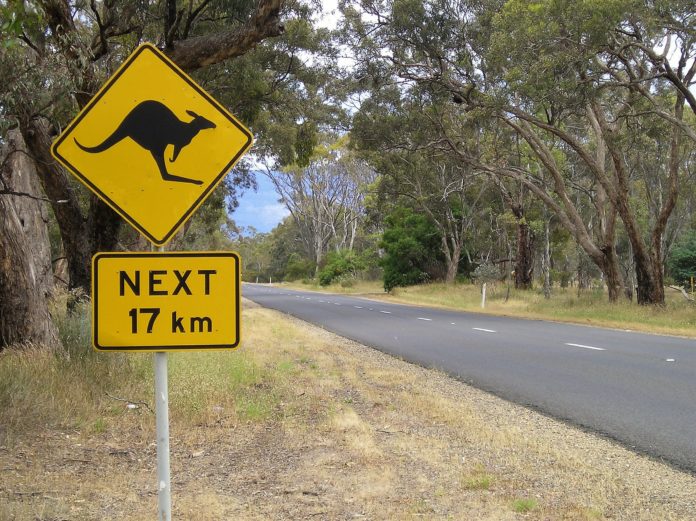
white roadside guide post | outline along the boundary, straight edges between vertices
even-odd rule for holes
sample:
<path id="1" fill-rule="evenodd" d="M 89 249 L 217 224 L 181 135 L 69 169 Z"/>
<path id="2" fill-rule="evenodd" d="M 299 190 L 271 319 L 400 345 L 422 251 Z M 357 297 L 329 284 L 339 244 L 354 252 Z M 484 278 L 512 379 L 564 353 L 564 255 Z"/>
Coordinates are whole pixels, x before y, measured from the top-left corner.
<path id="1" fill-rule="evenodd" d="M 143 44 L 136 48 L 55 141 L 51 149 L 53 156 L 79 180 L 158 248 L 149 252 L 96 253 L 92 261 L 92 342 L 97 351 L 154 351 L 159 520 L 171 521 L 171 494 L 168 405 L 168 351 L 233 350 L 240 344 L 241 261 L 234 252 L 165 252 L 163 247 L 200 206 L 253 143 L 253 136 L 242 124 L 153 45 Z"/>

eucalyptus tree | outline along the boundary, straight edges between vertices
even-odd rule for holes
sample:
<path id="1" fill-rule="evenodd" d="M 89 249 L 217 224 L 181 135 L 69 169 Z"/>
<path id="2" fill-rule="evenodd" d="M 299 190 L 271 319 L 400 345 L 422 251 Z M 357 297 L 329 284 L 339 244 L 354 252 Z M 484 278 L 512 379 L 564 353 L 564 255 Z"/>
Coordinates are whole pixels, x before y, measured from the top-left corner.
<path id="1" fill-rule="evenodd" d="M 122 221 L 109 207 L 79 187 L 51 157 L 50 146 L 55 135 L 90 99 L 104 81 L 139 43 L 150 40 L 240 116 L 247 125 L 259 127 L 262 152 L 277 151 L 279 141 L 285 144 L 300 140 L 296 133 L 286 132 L 282 140 L 270 138 L 278 125 L 288 128 L 307 103 L 319 104 L 316 93 L 323 80 L 302 55 L 318 48 L 324 36 L 312 28 L 312 8 L 304 3 L 279 0 L 246 0 L 239 2 L 182 2 L 178 0 L 150 3 L 133 0 L 98 1 L 66 0 L 31 0 L 0 4 L 0 34 L 4 43 L 0 55 L 0 126 L 4 131 L 13 126 L 18 128 L 40 179 L 44 198 L 49 202 L 59 227 L 63 250 L 67 259 L 70 287 L 88 290 L 90 282 L 90 260 L 94 252 L 117 249 Z M 217 201 L 234 203 L 239 190 L 254 186 L 253 174 L 241 165 L 226 182 L 226 196 Z M 3 315 L 2 320 L 17 325 L 24 319 L 18 315 Z M 26 253 L 15 258 L 28 258 L 25 241 L 12 241 Z"/>
<path id="2" fill-rule="evenodd" d="M 316 273 L 326 253 L 331 247 L 336 250 L 353 248 L 364 217 L 364 200 L 367 188 L 374 180 L 374 172 L 366 163 L 343 148 L 340 142 L 336 146 L 328 147 L 318 146 L 305 166 L 297 164 L 278 169 L 267 168 L 267 174 L 296 224 L 305 247 L 306 255 L 314 261 Z"/>
<path id="3" fill-rule="evenodd" d="M 680 180 L 684 177 L 685 135 L 696 141 L 696 133 L 684 116 L 686 94 L 696 72 L 696 27 L 691 13 L 679 1 L 656 4 L 634 1 L 617 1 L 598 5 L 593 2 L 543 2 L 535 7 L 525 2 L 510 1 L 496 21 L 501 74 L 534 106 L 574 114 L 576 121 L 592 131 L 596 142 L 588 144 L 559 118 L 544 121 L 515 102 L 510 111 L 522 124 L 523 131 L 550 135 L 572 149 L 608 197 L 619 216 L 631 245 L 637 280 L 638 303 L 664 303 L 665 232 L 678 198 Z M 642 181 L 652 178 L 651 219 L 640 220 L 640 204 L 633 197 L 635 183 L 642 173 Z M 643 161 L 643 153 L 632 150 L 632 143 L 645 137 L 664 152 L 653 157 L 663 157 L 646 173 L 637 168 Z M 530 35 L 540 43 L 532 54 L 517 44 L 522 35 Z M 647 50 L 657 48 L 662 44 L 665 48 L 660 66 Z M 673 69 L 665 57 L 672 51 L 676 54 L 678 65 Z M 547 21 L 542 27 L 540 16 Z M 644 53 L 632 52 L 637 47 Z"/>
<path id="4" fill-rule="evenodd" d="M 94 252 L 113 250 L 116 244 L 121 221 L 110 208 L 93 196 L 86 197 L 79 192 L 66 174 L 51 158 L 50 149 L 53 136 L 75 114 L 75 110 L 84 106 L 105 79 L 135 46 L 145 40 L 155 41 L 184 70 L 191 73 L 249 52 L 264 39 L 282 34 L 283 26 L 280 19 L 283 0 L 265 0 L 226 5 L 207 2 L 185 5 L 173 0 L 160 4 L 140 4 L 136 2 L 70 2 L 66 0 L 39 0 L 35 2 L 12 3 L 3 11 L 5 36 L 11 39 L 3 54 L 4 65 L 11 68 L 8 82 L 3 90 L 2 119 L 16 119 L 31 155 L 35 158 L 44 191 L 51 204 L 60 228 L 69 268 L 71 287 L 89 288 L 90 258 Z"/>
<path id="5" fill-rule="evenodd" d="M 0 146 L 0 348 L 7 345 L 30 342 L 51 347 L 59 346 L 58 332 L 50 317 L 48 302 L 53 293 L 53 274 L 47 228 L 45 223 L 49 218 L 48 204 L 42 196 L 34 165 L 27 153 L 25 144 L 18 130 L 14 129 L 7 133 L 5 146 Z M 20 170 L 24 175 L 10 175 Z"/>
<path id="6" fill-rule="evenodd" d="M 433 146 L 432 140 L 438 129 L 430 128 L 443 108 L 440 100 L 419 88 L 401 90 L 398 86 L 380 89 L 364 102 L 359 112 L 355 115 L 351 132 L 351 142 L 374 167 L 381 176 L 380 189 L 388 195 L 390 200 L 405 199 L 426 216 L 439 232 L 442 252 L 446 265 L 445 282 L 455 282 L 462 254 L 468 254 L 466 242 L 471 242 L 481 209 L 491 188 L 485 179 L 476 176 L 469 165 Z M 479 129 L 472 125 L 466 132 L 469 145 L 474 149 L 478 147 Z"/>
<path id="7" fill-rule="evenodd" d="M 492 175 L 510 177 L 526 185 L 556 216 L 605 275 L 611 300 L 617 300 L 622 283 L 615 246 L 617 221 L 622 223 L 631 244 L 637 279 L 639 304 L 664 302 L 662 279 L 664 231 L 676 203 L 684 156 L 683 134 L 693 139 L 693 128 L 684 118 L 685 87 L 693 82 L 693 18 L 681 2 L 648 3 L 631 0 L 606 2 L 580 1 L 440 1 L 418 2 L 399 0 L 392 2 L 356 2 L 345 6 L 347 32 L 359 46 L 364 64 L 381 78 L 392 78 L 445 91 L 459 108 L 463 121 L 482 111 L 522 137 L 543 172 L 498 157 L 473 156 L 458 142 L 456 134 L 441 132 L 441 139 L 463 160 Z M 641 223 L 636 211 L 625 140 L 634 132 L 656 127 L 659 119 L 671 124 L 665 137 L 669 152 L 662 166 L 662 195 L 656 219 Z M 600 213 L 599 235 L 589 228 L 574 200 L 580 191 Z M 679 43 L 679 65 L 670 72 L 666 57 L 652 56 L 645 50 L 656 49 L 661 41 Z M 658 24 L 655 20 L 678 20 L 676 30 L 668 23 Z"/>

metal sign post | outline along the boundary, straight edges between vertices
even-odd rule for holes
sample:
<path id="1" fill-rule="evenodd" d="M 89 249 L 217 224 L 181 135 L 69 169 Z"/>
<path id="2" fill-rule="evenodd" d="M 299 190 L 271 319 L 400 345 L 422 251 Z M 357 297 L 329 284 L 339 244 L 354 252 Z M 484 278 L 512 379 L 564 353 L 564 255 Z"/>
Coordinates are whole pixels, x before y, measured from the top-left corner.
<path id="1" fill-rule="evenodd" d="M 92 341 L 95 349 L 101 351 L 154 351 L 159 521 L 171 521 L 171 495 L 168 400 L 168 351 L 223 349 L 235 349 L 240 341 L 240 259 L 234 252 L 164 252 L 163 247 L 200 206 L 252 145 L 253 137 L 248 129 L 153 45 L 145 43 L 133 52 L 54 142 L 51 148 L 52 155 L 79 180 L 151 242 L 159 246 L 148 252 L 97 253 L 92 260 Z"/>
<path id="2" fill-rule="evenodd" d="M 171 521 L 171 487 L 170 464 L 169 429 L 168 398 L 168 352 L 154 352 L 155 399 L 156 425 L 158 500 L 158 521 Z M 164 247 L 160 246 L 155 249 L 159 252 L 164 252 Z"/>
<path id="3" fill-rule="evenodd" d="M 171 491 L 170 468 L 169 429 L 168 400 L 168 352 L 155 352 L 154 358 L 155 394 L 156 416 L 157 456 L 158 498 L 159 521 L 171 521 Z"/>

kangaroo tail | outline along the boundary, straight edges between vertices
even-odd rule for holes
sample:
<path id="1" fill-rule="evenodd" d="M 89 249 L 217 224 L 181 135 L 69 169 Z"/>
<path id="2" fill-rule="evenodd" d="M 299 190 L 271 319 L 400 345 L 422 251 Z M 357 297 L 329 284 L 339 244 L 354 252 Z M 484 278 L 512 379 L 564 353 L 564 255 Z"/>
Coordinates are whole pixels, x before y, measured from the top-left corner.
<path id="1" fill-rule="evenodd" d="M 89 147 L 85 146 L 80 143 L 75 139 L 74 140 L 78 147 L 84 151 L 90 153 L 96 153 L 103 152 L 122 140 L 127 136 L 123 133 L 120 127 L 115 131 L 104 141 L 100 144 L 93 147 Z"/>

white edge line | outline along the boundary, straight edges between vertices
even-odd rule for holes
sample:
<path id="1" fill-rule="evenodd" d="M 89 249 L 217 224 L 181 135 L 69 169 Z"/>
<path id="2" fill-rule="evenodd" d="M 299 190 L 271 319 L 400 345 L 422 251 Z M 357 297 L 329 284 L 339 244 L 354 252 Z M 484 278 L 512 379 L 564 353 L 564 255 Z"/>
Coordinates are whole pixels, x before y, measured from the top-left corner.
<path id="1" fill-rule="evenodd" d="M 496 333 L 496 331 L 494 330 L 487 329 L 474 327 L 474 328 L 471 329 L 475 330 L 490 333 Z"/>
<path id="2" fill-rule="evenodd" d="M 601 351 L 606 351 L 606 349 L 597 347 L 579 344 L 573 343 L 565 343 L 565 345 L 587 349 Z"/>

